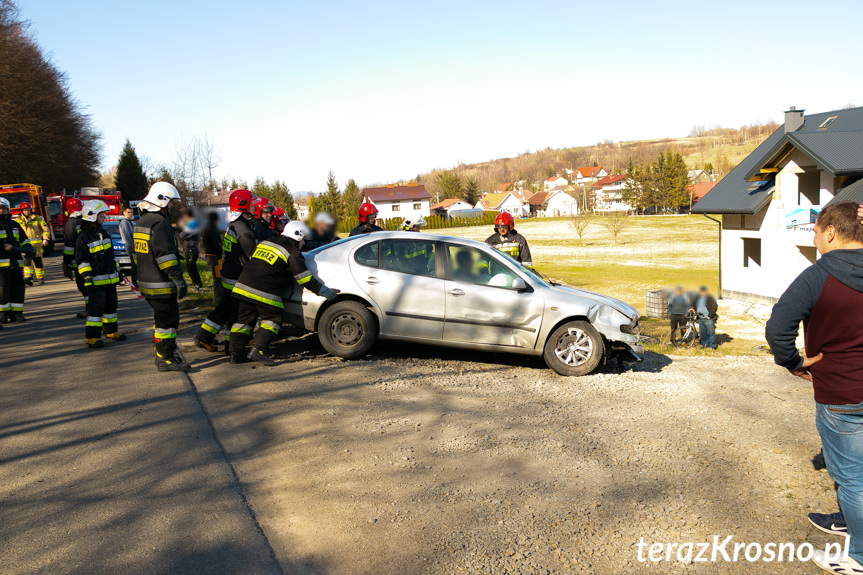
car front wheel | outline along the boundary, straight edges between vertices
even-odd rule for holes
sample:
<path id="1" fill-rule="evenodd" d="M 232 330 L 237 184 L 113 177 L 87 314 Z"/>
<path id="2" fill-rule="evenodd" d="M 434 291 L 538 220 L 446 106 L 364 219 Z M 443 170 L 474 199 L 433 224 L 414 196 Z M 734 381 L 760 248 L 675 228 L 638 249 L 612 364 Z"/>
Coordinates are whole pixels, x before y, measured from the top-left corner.
<path id="1" fill-rule="evenodd" d="M 334 304 L 325 310 L 319 322 L 318 331 L 319 340 L 326 351 L 336 356 L 348 359 L 358 358 L 368 352 L 374 343 L 377 336 L 377 324 L 374 317 L 367 307 L 356 301 L 342 301 Z"/>
<path id="2" fill-rule="evenodd" d="M 566 376 L 578 376 L 585 375 L 593 371 L 601 360 L 604 350 L 603 342 L 599 333 L 587 321 L 575 320 L 567 323 L 554 330 L 546 342 L 543 355 L 546 364 L 558 374 Z"/>

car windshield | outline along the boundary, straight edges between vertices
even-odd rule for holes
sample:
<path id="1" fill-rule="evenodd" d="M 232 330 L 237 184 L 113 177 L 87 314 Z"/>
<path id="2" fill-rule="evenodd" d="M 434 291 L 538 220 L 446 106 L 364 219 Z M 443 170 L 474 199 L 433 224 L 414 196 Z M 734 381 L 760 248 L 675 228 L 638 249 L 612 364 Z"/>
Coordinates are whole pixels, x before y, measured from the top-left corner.
<path id="1" fill-rule="evenodd" d="M 119 232 L 119 223 L 111 221 L 113 222 L 105 222 L 102 226 L 105 231 L 109 234 L 112 239 L 121 239 L 121 236 Z"/>
<path id="2" fill-rule="evenodd" d="M 30 197 L 30 195 L 26 192 L 17 192 L 13 193 L 3 194 L 3 197 L 8 200 L 12 209 L 16 209 L 21 203 L 26 202 L 32 203 Z"/>
<path id="3" fill-rule="evenodd" d="M 53 219 L 57 217 L 61 214 L 62 208 L 60 201 L 49 201 L 47 207 L 48 212 L 49 216 Z"/>
<path id="4" fill-rule="evenodd" d="M 550 287 L 547 281 L 531 270 L 525 267 L 504 252 L 498 252 L 498 254 L 508 260 L 534 281 L 545 287 Z"/>

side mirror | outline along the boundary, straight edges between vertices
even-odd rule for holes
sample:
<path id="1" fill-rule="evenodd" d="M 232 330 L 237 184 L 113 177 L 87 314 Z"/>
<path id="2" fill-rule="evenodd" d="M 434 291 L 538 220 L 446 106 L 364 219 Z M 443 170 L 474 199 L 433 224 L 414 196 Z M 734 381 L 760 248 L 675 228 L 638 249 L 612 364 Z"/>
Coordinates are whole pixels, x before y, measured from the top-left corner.
<path id="1" fill-rule="evenodd" d="M 527 289 L 527 285 L 525 281 L 521 278 L 516 277 L 513 281 L 511 286 L 513 290 L 518 291 L 522 291 Z"/>

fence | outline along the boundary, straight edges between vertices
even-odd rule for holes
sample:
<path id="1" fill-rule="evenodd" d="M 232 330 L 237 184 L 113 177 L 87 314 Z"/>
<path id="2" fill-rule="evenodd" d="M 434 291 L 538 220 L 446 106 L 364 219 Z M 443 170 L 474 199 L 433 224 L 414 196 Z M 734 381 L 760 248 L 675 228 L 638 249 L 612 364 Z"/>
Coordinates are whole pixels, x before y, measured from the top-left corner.
<path id="1" fill-rule="evenodd" d="M 425 217 L 427 224 L 426 229 L 441 229 L 472 226 L 493 226 L 495 218 L 499 212 L 486 211 L 479 214 L 474 213 L 464 216 L 455 216 L 451 218 L 447 218 L 442 216 L 431 216 Z M 397 230 L 402 223 L 403 218 L 391 218 L 377 221 L 377 225 L 388 231 Z M 352 217 L 339 222 L 337 229 L 339 233 L 347 233 L 352 229 L 357 226 L 359 222 L 357 217 Z"/>

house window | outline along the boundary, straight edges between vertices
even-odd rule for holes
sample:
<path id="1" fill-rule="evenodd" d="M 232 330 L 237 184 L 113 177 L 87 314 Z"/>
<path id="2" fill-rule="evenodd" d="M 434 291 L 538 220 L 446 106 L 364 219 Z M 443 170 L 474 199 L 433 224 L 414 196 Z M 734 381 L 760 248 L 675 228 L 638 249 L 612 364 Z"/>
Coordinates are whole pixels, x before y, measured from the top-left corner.
<path id="1" fill-rule="evenodd" d="M 743 267 L 748 268 L 761 266 L 761 238 L 743 238 Z"/>
<path id="2" fill-rule="evenodd" d="M 803 206 L 815 206 L 820 205 L 820 172 L 805 172 L 798 175 L 798 205 Z"/>
<path id="3" fill-rule="evenodd" d="M 413 205 L 413 209 L 416 210 L 421 210 L 422 206 L 420 202 L 415 202 Z"/>
<path id="4" fill-rule="evenodd" d="M 831 116 L 826 119 L 819 127 L 819 129 L 825 129 L 830 125 L 836 120 L 838 116 Z"/>
<path id="5" fill-rule="evenodd" d="M 398 204 L 393 204 L 392 207 L 392 211 L 395 212 L 396 212 L 400 211 L 400 205 Z"/>

